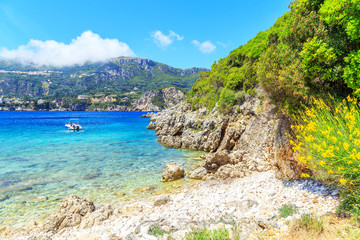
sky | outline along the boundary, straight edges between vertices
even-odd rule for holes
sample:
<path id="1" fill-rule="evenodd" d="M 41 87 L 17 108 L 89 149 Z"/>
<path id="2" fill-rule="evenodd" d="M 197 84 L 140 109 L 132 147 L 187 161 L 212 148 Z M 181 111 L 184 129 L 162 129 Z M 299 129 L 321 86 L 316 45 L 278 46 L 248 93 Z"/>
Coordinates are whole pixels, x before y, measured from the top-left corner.
<path id="1" fill-rule="evenodd" d="M 30 62 L 41 65 L 66 66 L 76 64 L 81 64 L 87 61 L 103 61 L 111 57 L 126 56 L 147 58 L 179 68 L 200 67 L 210 68 L 215 61 L 225 57 L 234 49 L 244 44 L 260 31 L 265 31 L 275 23 L 276 19 L 288 11 L 289 0 L 234 0 L 212 1 L 195 0 L 191 1 L 147 0 L 60 0 L 0 0 L 0 59 L 16 59 L 25 63 Z"/>

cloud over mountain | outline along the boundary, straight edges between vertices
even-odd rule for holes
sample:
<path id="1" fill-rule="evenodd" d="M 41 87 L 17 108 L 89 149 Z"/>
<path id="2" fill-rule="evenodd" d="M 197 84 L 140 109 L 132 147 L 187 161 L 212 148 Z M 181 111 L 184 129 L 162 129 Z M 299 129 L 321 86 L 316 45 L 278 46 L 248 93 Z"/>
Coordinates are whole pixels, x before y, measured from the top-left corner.
<path id="1" fill-rule="evenodd" d="M 172 31 L 170 31 L 168 35 L 165 35 L 159 30 L 152 32 L 151 36 L 154 40 L 154 41 L 159 47 L 164 49 L 168 46 L 175 40 L 181 41 L 184 37 Z"/>
<path id="2" fill-rule="evenodd" d="M 0 57 L 19 61 L 25 64 L 47 65 L 59 67 L 68 66 L 77 64 L 81 65 L 88 61 L 92 62 L 105 61 L 111 58 L 122 56 L 136 56 L 127 44 L 116 39 L 101 38 L 98 34 L 96 34 L 91 31 L 85 31 L 79 36 L 68 44 L 51 40 L 44 41 L 36 40 L 30 40 L 28 44 L 19 46 L 17 49 L 11 50 L 4 48 L 0 50 Z"/>

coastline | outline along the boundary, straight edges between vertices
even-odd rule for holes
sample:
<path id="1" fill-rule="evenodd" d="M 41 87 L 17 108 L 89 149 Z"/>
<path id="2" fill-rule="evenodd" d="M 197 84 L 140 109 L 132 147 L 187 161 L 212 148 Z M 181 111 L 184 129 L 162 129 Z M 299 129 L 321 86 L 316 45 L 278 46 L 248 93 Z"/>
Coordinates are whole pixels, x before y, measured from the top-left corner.
<path id="1" fill-rule="evenodd" d="M 31 223 L 21 232 L 5 235 L 6 229 L 2 229 L 1 234 L 4 239 L 78 239 L 158 239 L 154 236 L 149 235 L 149 228 L 156 225 L 165 231 L 164 235 L 160 239 L 167 239 L 168 235 L 175 239 L 183 239 L 187 232 L 195 228 L 209 228 L 225 227 L 235 232 L 234 225 L 241 228 L 241 239 L 253 239 L 259 234 L 264 234 L 271 230 L 274 236 L 280 236 L 281 232 L 288 230 L 287 221 L 297 218 L 302 214 L 311 214 L 317 216 L 334 213 L 339 202 L 339 198 L 336 190 L 328 188 L 312 180 L 305 180 L 285 181 L 277 179 L 274 171 L 255 173 L 243 178 L 220 180 L 211 177 L 204 181 L 198 181 L 193 185 L 169 194 L 165 194 L 145 200 L 127 204 L 121 202 L 115 207 L 112 215 L 106 220 L 88 228 L 81 226 L 65 228 L 57 232 L 45 232 L 44 224 Z M 298 208 L 298 213 L 292 217 L 284 218 L 279 217 L 278 209 L 285 204 L 293 204 Z M 154 203 L 164 198 L 169 199 L 159 204 Z"/>
<path id="2" fill-rule="evenodd" d="M 320 216 L 327 214 L 333 214 L 339 202 L 339 198 L 336 190 L 328 188 L 312 180 L 296 180 L 288 181 L 278 179 L 283 177 L 281 172 L 275 170 L 275 167 L 270 165 L 266 157 L 259 163 L 258 155 L 254 155 L 255 163 L 250 158 L 246 159 L 244 154 L 239 158 L 241 162 L 235 162 L 230 157 L 238 158 L 239 151 L 234 152 L 233 156 L 226 151 L 228 147 L 241 141 L 241 136 L 246 136 L 246 131 L 251 131 L 256 128 L 256 124 L 246 128 L 245 133 L 236 125 L 236 121 L 243 123 L 252 121 L 252 117 L 255 111 L 262 103 L 249 99 L 244 104 L 244 116 L 251 119 L 235 119 L 233 124 L 218 118 L 214 119 L 205 117 L 208 113 L 200 114 L 200 121 L 196 116 L 186 115 L 186 109 L 176 113 L 176 119 L 185 123 L 172 122 L 173 126 L 168 126 L 168 120 L 174 117 L 175 108 L 163 112 L 159 115 L 155 114 L 147 114 L 151 121 L 155 122 L 155 133 L 162 132 L 157 140 L 165 146 L 167 136 L 176 140 L 179 132 L 183 131 L 182 144 L 193 143 L 192 138 L 184 135 L 185 132 L 190 135 L 213 134 L 218 143 L 213 150 L 220 149 L 221 153 L 210 153 L 204 162 L 212 168 L 215 163 L 220 171 L 227 166 L 241 167 L 242 176 L 233 176 L 239 170 L 231 168 L 229 174 L 224 171 L 219 174 L 215 172 L 206 175 L 202 181 L 197 181 L 182 189 L 174 189 L 175 193 L 171 192 L 164 192 L 158 197 L 152 197 L 132 203 L 121 201 L 111 206 L 107 205 L 96 205 L 93 210 L 75 223 L 61 229 L 51 228 L 48 224 L 52 217 L 45 223 L 31 222 L 22 229 L 11 230 L 4 228 L 0 229 L 0 235 L 5 239 L 30 239 L 35 240 L 66 239 L 159 239 L 149 235 L 150 228 L 156 226 L 164 231 L 164 235 L 160 239 L 165 239 L 169 236 L 174 239 L 183 239 L 186 234 L 196 228 L 207 228 L 214 229 L 225 226 L 230 232 L 240 231 L 242 235 L 241 239 L 253 239 L 259 234 L 265 234 L 269 231 L 278 235 L 289 229 L 286 222 L 305 214 Z M 299 212 L 293 217 L 285 219 L 278 217 L 279 208 L 287 204 L 294 204 Z M 207 150 L 201 148 L 205 143 L 199 140 L 199 148 L 185 147 L 194 150 Z M 235 134 L 230 135 L 232 129 L 239 129 L 240 141 Z M 215 123 L 225 126 L 215 127 L 215 131 L 206 128 L 212 128 Z M 181 126 L 189 126 L 190 130 L 177 128 Z M 70 214 L 69 219 L 77 218 Z M 261 152 L 259 148 L 252 153 Z M 261 112 L 261 117 L 267 113 Z M 160 205 L 154 203 L 161 201 Z M 248 165 L 242 166 L 242 162 Z M 258 138 L 263 139 L 263 135 Z M 263 164 L 264 168 L 259 168 Z"/>

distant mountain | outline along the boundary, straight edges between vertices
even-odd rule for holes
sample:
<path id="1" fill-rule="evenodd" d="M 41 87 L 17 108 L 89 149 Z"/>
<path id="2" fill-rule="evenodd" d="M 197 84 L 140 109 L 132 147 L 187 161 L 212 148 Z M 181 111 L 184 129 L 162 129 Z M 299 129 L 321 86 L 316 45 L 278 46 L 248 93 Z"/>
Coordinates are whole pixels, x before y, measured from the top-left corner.
<path id="1" fill-rule="evenodd" d="M 92 95 L 102 93 L 120 93 L 134 92 L 138 96 L 147 91 L 172 86 L 178 87 L 186 92 L 190 90 L 193 85 L 198 78 L 201 71 L 209 71 L 209 69 L 203 68 L 191 68 L 183 70 L 147 59 L 123 57 L 119 57 L 106 62 L 90 63 L 68 67 L 56 67 L 29 65 L 23 65 L 17 62 L 5 60 L 0 60 L 0 95 L 15 97 L 44 98 L 48 98 L 52 99 L 64 97 L 76 97 L 83 94 Z"/>

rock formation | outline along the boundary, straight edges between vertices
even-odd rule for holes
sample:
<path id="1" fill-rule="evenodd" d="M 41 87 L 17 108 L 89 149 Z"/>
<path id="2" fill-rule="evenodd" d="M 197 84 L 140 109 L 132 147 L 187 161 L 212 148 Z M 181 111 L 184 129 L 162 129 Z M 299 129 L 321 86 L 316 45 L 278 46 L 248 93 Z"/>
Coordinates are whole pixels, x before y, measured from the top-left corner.
<path id="1" fill-rule="evenodd" d="M 134 111 L 160 111 L 165 108 L 172 107 L 179 103 L 180 101 L 184 100 L 185 96 L 184 92 L 174 87 L 169 87 L 159 90 L 155 90 L 149 91 L 143 94 L 140 98 L 135 101 L 131 110 Z"/>
<path id="2" fill-rule="evenodd" d="M 167 166 L 163 172 L 162 177 L 162 181 L 169 182 L 167 181 L 172 181 L 183 178 L 185 173 L 184 169 L 182 167 L 175 163 L 169 163 L 165 165 Z"/>
<path id="3" fill-rule="evenodd" d="M 113 213 L 113 209 L 110 205 L 100 206 L 99 208 L 95 208 L 95 206 L 91 200 L 85 199 L 79 197 L 74 195 L 70 195 L 64 199 L 59 209 L 55 213 L 50 216 L 46 222 L 45 226 L 45 230 L 49 232 L 55 232 L 64 228 L 71 227 L 75 227 L 80 226 L 80 228 L 87 228 L 99 223 L 109 218 Z"/>
<path id="4" fill-rule="evenodd" d="M 204 178 L 207 173 L 207 169 L 203 167 L 199 167 L 195 169 L 189 176 L 189 178 L 194 179 L 200 180 Z"/>
<path id="5" fill-rule="evenodd" d="M 286 116 L 277 110 L 276 106 L 272 104 L 265 92 L 258 88 L 253 96 L 247 95 L 242 103 L 238 105 L 236 112 L 226 116 L 222 116 L 215 110 L 210 111 L 206 109 L 201 109 L 196 112 L 191 110 L 191 106 L 187 104 L 179 105 L 150 116 L 153 122 L 149 124 L 148 129 L 154 129 L 158 137 L 158 141 L 165 146 L 177 148 L 184 148 L 192 150 L 198 150 L 210 152 L 207 157 L 203 166 L 209 172 L 216 172 L 216 176 L 220 178 L 237 177 L 243 177 L 255 171 L 259 172 L 274 169 L 278 169 L 279 177 L 289 179 L 295 179 L 299 177 L 301 170 L 294 156 L 289 142 L 290 124 Z"/>

